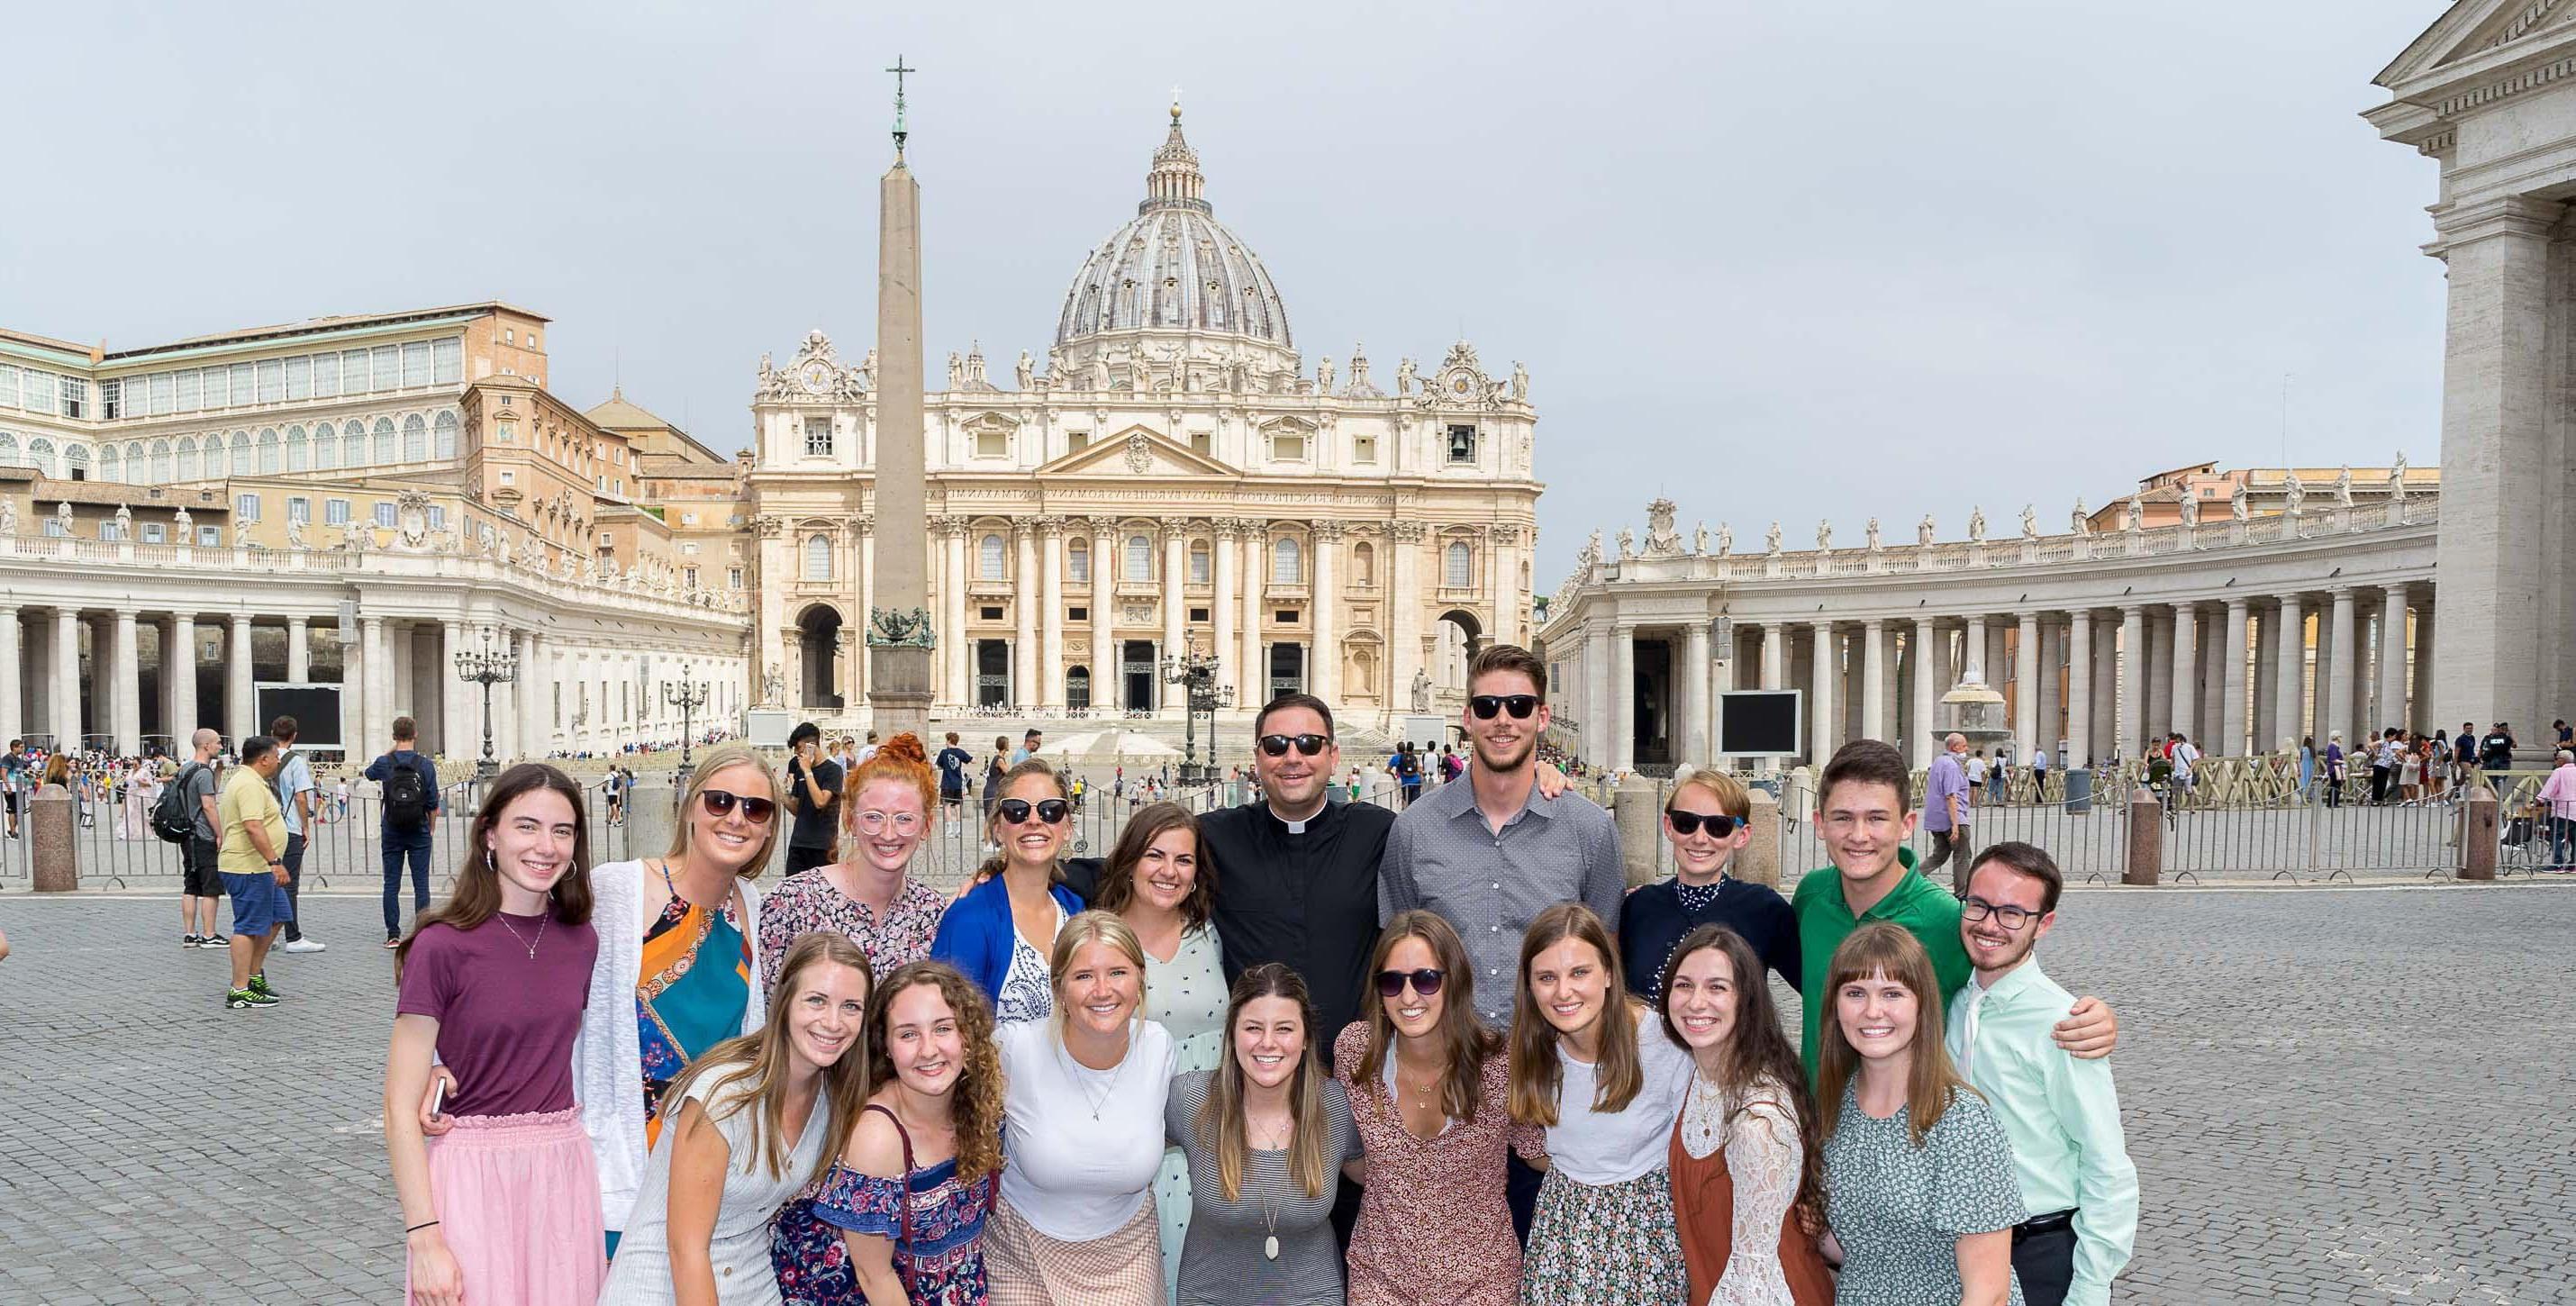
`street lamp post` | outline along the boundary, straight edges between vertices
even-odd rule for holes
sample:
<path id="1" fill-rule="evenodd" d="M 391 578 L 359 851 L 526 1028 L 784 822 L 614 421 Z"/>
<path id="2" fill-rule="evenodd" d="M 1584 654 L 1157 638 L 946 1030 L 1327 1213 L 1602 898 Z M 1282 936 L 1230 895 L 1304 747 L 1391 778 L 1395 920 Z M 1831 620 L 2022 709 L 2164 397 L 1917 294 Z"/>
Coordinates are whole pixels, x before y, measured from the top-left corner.
<path id="1" fill-rule="evenodd" d="M 1216 683 L 1217 662 L 1212 655 L 1192 650 L 1182 656 L 1164 658 L 1162 669 L 1164 682 L 1182 686 L 1185 693 L 1185 753 L 1178 780 L 1184 786 L 1214 783 L 1216 779 L 1214 714 L 1221 699 L 1231 692 Z M 1203 715 L 1207 718 L 1210 743 L 1210 760 L 1203 765 L 1197 760 L 1195 745 L 1198 723 Z"/>
<path id="2" fill-rule="evenodd" d="M 706 680 L 664 682 L 663 695 L 667 705 L 678 707 L 683 713 L 684 724 L 682 761 L 675 775 L 675 787 L 685 789 L 693 769 L 690 759 L 690 747 L 693 740 L 693 712 L 710 701 L 711 685 Z"/>
<path id="3" fill-rule="evenodd" d="M 482 632 L 482 651 L 458 650 L 454 659 L 460 681 L 481 685 L 482 691 L 482 754 L 476 770 L 477 782 L 487 783 L 497 776 L 498 768 L 493 746 L 491 693 L 493 685 L 512 682 L 515 678 L 517 655 L 505 648 L 494 649 L 494 629 L 487 625 Z"/>

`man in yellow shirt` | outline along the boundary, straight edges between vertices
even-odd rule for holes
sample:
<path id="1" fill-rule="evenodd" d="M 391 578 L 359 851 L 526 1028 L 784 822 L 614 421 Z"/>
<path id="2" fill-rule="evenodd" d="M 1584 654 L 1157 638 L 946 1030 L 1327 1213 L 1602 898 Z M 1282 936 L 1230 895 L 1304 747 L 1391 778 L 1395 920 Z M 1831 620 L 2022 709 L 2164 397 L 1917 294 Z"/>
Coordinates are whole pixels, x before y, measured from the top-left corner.
<path id="1" fill-rule="evenodd" d="M 229 1010 L 246 1010 L 275 1005 L 280 996 L 270 988 L 264 974 L 264 961 L 277 934 L 294 912 L 285 887 L 290 876 L 285 866 L 286 823 L 272 784 L 285 759 L 273 736 L 259 735 L 243 741 L 239 764 L 225 782 L 217 807 L 219 838 L 217 867 L 232 905 L 234 927 L 230 945 L 231 981 L 226 1003 Z"/>

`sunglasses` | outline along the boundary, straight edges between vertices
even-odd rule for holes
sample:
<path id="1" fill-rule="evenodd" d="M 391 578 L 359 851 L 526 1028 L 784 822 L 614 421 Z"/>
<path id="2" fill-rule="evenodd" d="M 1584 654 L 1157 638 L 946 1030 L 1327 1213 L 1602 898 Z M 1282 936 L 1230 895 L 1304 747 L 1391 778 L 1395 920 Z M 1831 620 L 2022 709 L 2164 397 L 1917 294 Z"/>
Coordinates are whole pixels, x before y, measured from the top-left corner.
<path id="1" fill-rule="evenodd" d="M 1425 968 L 1411 971 L 1387 970 L 1379 972 L 1376 977 L 1377 989 L 1381 997 L 1391 998 L 1399 995 L 1409 981 L 1414 991 L 1421 996 L 1433 996 L 1441 992 L 1446 972 L 1436 969 Z"/>
<path id="2" fill-rule="evenodd" d="M 1539 701 L 1535 695 L 1512 695 L 1506 696 L 1479 695 L 1469 698 L 1469 706 L 1478 719 L 1491 720 L 1506 709 L 1514 720 L 1528 719 L 1537 708 Z"/>
<path id="3" fill-rule="evenodd" d="M 1033 811 L 1041 822 L 1051 825 L 1062 823 L 1067 817 L 1070 810 L 1070 804 L 1064 799 L 1041 800 L 1035 803 L 1019 799 L 1001 799 L 995 806 L 1003 820 L 1010 824 L 1026 823 Z"/>
<path id="4" fill-rule="evenodd" d="M 1710 837 L 1722 839 L 1731 836 L 1741 823 L 1736 817 L 1724 814 L 1704 814 L 1679 810 L 1668 810 L 1665 815 L 1676 835 L 1688 837 L 1705 827 Z"/>
<path id="5" fill-rule="evenodd" d="M 1309 733 L 1296 735 L 1274 734 L 1262 736 L 1257 742 L 1264 753 L 1273 758 L 1286 756 L 1292 745 L 1301 756 L 1312 757 L 1319 755 L 1331 742 L 1330 736 Z"/>
<path id="6" fill-rule="evenodd" d="M 768 798 L 736 795 L 730 792 L 711 788 L 701 791 L 702 801 L 709 814 L 720 817 L 730 814 L 739 803 L 744 818 L 756 824 L 766 824 L 776 811 L 777 802 Z"/>

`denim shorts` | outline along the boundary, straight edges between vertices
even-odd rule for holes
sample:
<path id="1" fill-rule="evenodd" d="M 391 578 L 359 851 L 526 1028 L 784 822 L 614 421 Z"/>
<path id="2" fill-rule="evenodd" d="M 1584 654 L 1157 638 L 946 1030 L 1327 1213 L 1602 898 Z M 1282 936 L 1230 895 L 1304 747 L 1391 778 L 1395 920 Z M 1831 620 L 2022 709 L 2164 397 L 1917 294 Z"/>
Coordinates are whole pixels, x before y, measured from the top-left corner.
<path id="1" fill-rule="evenodd" d="M 235 935 L 258 936 L 292 919 L 294 914 L 284 886 L 277 883 L 272 873 L 264 871 L 254 874 L 223 873 L 221 877 L 231 902 L 232 930 Z"/>

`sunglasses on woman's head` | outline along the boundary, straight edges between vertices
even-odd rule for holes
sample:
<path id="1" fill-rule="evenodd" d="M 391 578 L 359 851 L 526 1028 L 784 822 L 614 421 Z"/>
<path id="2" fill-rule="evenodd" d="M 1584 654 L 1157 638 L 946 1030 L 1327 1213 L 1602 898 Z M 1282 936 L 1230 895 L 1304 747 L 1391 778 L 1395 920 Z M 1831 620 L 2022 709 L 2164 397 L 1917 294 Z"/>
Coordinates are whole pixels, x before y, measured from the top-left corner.
<path id="1" fill-rule="evenodd" d="M 738 803 L 745 818 L 756 824 L 765 824 L 770 820 L 777 806 L 774 800 L 762 797 L 741 796 L 724 790 L 707 789 L 700 792 L 703 803 L 709 814 L 721 817 L 732 812 Z"/>
<path id="2" fill-rule="evenodd" d="M 1069 813 L 1070 805 L 1065 799 L 1053 799 L 1041 800 L 1035 803 L 1019 799 L 1001 799 L 995 806 L 1006 823 L 1015 824 L 1025 823 L 1033 811 L 1041 822 L 1051 825 L 1063 822 Z"/>
<path id="3" fill-rule="evenodd" d="M 1680 810 L 1672 810 L 1665 813 L 1674 831 L 1687 838 L 1704 827 L 1712 838 L 1727 838 L 1734 832 L 1739 823 L 1738 818 L 1724 814 L 1704 814 Z"/>
<path id="4" fill-rule="evenodd" d="M 1257 741 L 1264 754 L 1274 758 L 1285 756 L 1293 746 L 1301 756 L 1312 757 L 1319 755 L 1331 742 L 1330 736 L 1308 733 L 1295 735 L 1276 734 L 1264 735 Z"/>
<path id="5" fill-rule="evenodd" d="M 1530 718 L 1540 701 L 1533 695 L 1479 695 L 1469 698 L 1469 706 L 1478 719 L 1491 720 L 1506 709 L 1514 720 Z"/>
<path id="6" fill-rule="evenodd" d="M 1391 998 L 1398 996 L 1409 981 L 1417 994 L 1425 997 L 1436 995 L 1441 991 L 1445 977 L 1445 971 L 1425 968 L 1410 971 L 1392 970 L 1380 971 L 1376 977 L 1377 990 L 1382 997 Z"/>

